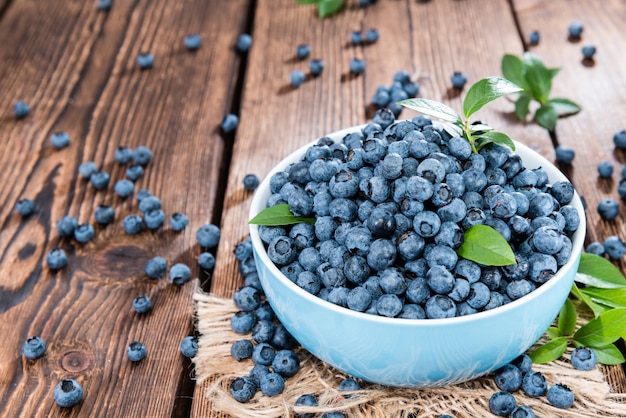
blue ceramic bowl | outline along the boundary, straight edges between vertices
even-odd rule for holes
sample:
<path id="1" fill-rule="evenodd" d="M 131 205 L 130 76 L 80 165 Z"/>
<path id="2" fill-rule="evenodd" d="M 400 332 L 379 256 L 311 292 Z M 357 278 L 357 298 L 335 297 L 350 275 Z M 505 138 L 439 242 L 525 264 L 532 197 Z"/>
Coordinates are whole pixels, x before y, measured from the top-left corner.
<path id="1" fill-rule="evenodd" d="M 267 298 L 281 322 L 300 344 L 315 356 L 341 371 L 370 382 L 397 387 L 433 387 L 463 382 L 493 371 L 525 352 L 551 325 L 568 295 L 576 274 L 585 235 L 585 215 L 580 198 L 577 194 L 571 203 L 579 212 L 581 223 L 573 238 L 573 250 L 571 258 L 549 281 L 522 298 L 492 310 L 456 318 L 414 320 L 382 317 L 353 311 L 325 301 L 305 291 L 285 277 L 268 257 L 255 225 L 249 226 L 259 277 Z M 277 165 L 258 188 L 252 202 L 250 213 L 251 218 L 264 209 L 270 196 L 269 179 L 276 171 L 282 171 L 291 163 L 298 161 L 312 143 L 296 151 Z M 547 160 L 527 147 L 516 143 L 517 151 L 528 168 L 543 167 L 547 172 L 551 183 L 567 178 Z M 347 133 L 356 131 L 361 127 L 353 127 L 327 136 L 339 142 Z"/>

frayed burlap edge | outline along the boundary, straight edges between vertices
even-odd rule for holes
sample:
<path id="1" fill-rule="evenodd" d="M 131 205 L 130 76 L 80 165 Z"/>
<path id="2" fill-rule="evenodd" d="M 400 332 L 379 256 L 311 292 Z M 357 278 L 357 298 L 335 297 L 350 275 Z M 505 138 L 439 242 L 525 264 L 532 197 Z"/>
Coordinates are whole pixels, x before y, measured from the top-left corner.
<path id="1" fill-rule="evenodd" d="M 367 417 L 377 418 L 408 417 L 411 413 L 418 417 L 437 417 L 442 414 L 449 414 L 457 418 L 465 417 L 470 418 L 494 416 L 489 413 L 488 400 L 493 393 L 498 390 L 490 377 L 479 378 L 459 385 L 429 389 L 415 389 L 393 388 L 362 382 L 363 389 L 347 397 L 345 392 L 337 392 L 338 384 L 347 376 L 322 362 L 303 349 L 297 350 L 301 360 L 301 370 L 286 381 L 285 390 L 281 395 L 271 398 L 259 393 L 248 403 L 239 403 L 232 398 L 229 392 L 229 385 L 232 379 L 248 374 L 253 365 L 250 360 L 238 362 L 231 357 L 230 347 L 233 342 L 246 337 L 234 333 L 230 327 L 230 317 L 238 310 L 231 299 L 220 298 L 197 291 L 194 296 L 198 330 L 200 334 L 198 354 L 194 359 L 197 380 L 200 384 L 205 381 L 210 382 L 206 395 L 214 411 L 228 414 L 234 417 L 291 417 L 293 413 L 339 411 L 350 417 L 362 418 Z M 537 398 L 526 397 L 520 390 L 514 395 L 519 405 L 529 405 L 538 417 L 558 417 L 565 416 L 575 418 L 616 417 L 626 417 L 626 406 L 623 394 L 610 393 L 609 387 L 599 369 L 583 372 L 573 369 L 567 361 L 556 361 L 547 365 L 533 365 L 533 369 L 543 372 L 549 384 L 564 383 L 575 392 L 575 404 L 567 410 L 555 408 L 549 404 L 544 396 Z M 303 394 L 313 393 L 318 397 L 319 407 L 294 407 L 296 399 Z"/>

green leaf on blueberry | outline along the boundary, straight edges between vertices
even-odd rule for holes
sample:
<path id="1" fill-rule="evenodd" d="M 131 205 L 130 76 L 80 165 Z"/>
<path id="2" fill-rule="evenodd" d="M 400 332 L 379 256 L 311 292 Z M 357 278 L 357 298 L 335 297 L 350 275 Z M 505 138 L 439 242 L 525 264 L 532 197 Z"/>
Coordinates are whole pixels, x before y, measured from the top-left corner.
<path id="1" fill-rule="evenodd" d="M 484 265 L 493 266 L 502 266 L 516 264 L 516 260 L 513 252 L 509 244 L 501 234 L 493 228 L 486 225 L 478 224 L 468 229 L 465 233 L 464 237 L 464 241 L 456 251 L 458 255 L 464 258 Z"/>
<path id="2" fill-rule="evenodd" d="M 542 345 L 528 354 L 533 362 L 534 363 L 539 364 L 543 364 L 551 362 L 559 358 L 567 349 L 568 341 L 566 337 L 559 337 Z"/>
<path id="3" fill-rule="evenodd" d="M 297 3 L 302 4 L 312 5 L 317 5 L 318 9 L 318 14 L 320 18 L 324 18 L 331 15 L 337 13 L 344 6 L 345 0 L 296 0 Z"/>
<path id="4" fill-rule="evenodd" d="M 288 204 L 278 204 L 267 208 L 262 211 L 250 220 L 249 224 L 269 226 L 280 226 L 291 225 L 301 223 L 308 223 L 314 226 L 315 222 L 315 217 L 299 217 L 292 214 Z"/>

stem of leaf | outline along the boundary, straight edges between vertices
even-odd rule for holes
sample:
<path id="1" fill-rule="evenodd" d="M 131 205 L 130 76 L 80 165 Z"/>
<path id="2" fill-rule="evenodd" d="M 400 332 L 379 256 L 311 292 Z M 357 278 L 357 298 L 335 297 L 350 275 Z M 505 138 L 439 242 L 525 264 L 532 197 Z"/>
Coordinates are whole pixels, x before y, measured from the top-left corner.
<path id="1" fill-rule="evenodd" d="M 469 119 L 467 119 L 460 125 L 463 130 L 465 136 L 469 143 L 470 143 L 472 150 L 473 153 L 478 153 L 478 151 L 476 148 L 475 143 L 475 139 L 472 135 L 470 128 Z"/>

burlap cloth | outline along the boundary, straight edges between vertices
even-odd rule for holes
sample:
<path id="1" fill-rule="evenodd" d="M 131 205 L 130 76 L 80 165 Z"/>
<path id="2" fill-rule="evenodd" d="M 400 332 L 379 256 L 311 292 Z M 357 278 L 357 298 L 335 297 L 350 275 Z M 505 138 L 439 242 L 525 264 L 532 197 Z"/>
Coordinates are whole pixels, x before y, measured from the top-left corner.
<path id="1" fill-rule="evenodd" d="M 210 381 L 206 396 L 213 409 L 237 418 L 250 417 L 292 417 L 294 412 L 317 412 L 319 417 L 325 411 L 341 411 L 348 417 L 374 417 L 378 418 L 405 417 L 437 417 L 442 414 L 449 414 L 456 418 L 495 417 L 489 411 L 488 402 L 491 395 L 498 390 L 490 376 L 482 377 L 459 385 L 430 389 L 414 389 L 392 388 L 363 382 L 362 389 L 349 398 L 337 390 L 339 384 L 346 376 L 317 359 L 303 349 L 298 349 L 302 369 L 294 376 L 286 380 L 285 389 L 281 395 L 270 398 L 258 392 L 249 403 L 239 403 L 232 398 L 229 392 L 229 385 L 232 379 L 248 374 L 253 366 L 252 360 L 236 361 L 230 356 L 231 343 L 245 337 L 233 332 L 230 327 L 230 317 L 238 310 L 231 300 L 197 292 L 194 297 L 198 330 L 200 334 L 198 355 L 194 358 L 196 378 L 199 383 Z M 555 408 L 548 403 L 546 397 L 530 398 L 520 390 L 514 394 L 518 405 L 529 405 L 538 417 L 626 417 L 626 395 L 612 393 L 599 368 L 584 372 L 573 369 L 569 362 L 559 360 L 547 365 L 533 365 L 533 369 L 543 372 L 549 384 L 563 383 L 572 389 L 575 395 L 575 403 L 570 409 Z M 293 407 L 300 394 L 314 393 L 318 398 L 320 407 Z"/>

